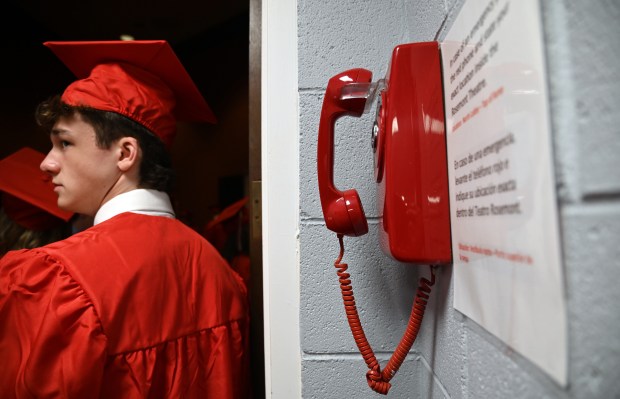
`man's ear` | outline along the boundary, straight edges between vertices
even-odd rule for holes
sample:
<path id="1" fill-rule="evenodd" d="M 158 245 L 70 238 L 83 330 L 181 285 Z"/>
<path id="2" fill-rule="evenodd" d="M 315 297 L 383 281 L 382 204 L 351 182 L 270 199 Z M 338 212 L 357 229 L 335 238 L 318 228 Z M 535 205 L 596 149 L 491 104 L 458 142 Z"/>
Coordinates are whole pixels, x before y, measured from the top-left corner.
<path id="1" fill-rule="evenodd" d="M 123 137 L 117 142 L 117 147 L 119 151 L 119 158 L 117 163 L 120 170 L 126 172 L 131 169 L 134 165 L 138 165 L 140 150 L 137 139 L 132 137 Z"/>

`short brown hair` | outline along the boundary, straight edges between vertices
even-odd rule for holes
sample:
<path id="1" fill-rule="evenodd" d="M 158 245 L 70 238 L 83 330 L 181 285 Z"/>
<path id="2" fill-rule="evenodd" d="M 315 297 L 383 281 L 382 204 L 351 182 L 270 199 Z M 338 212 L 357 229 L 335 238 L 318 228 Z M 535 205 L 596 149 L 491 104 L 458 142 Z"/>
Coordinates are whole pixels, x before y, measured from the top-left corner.
<path id="1" fill-rule="evenodd" d="M 99 110 L 83 106 L 71 106 L 63 102 L 59 96 L 55 96 L 39 104 L 35 114 L 37 123 L 49 132 L 60 117 L 66 117 L 78 114 L 82 116 L 86 122 L 92 125 L 95 131 L 97 144 L 100 148 L 109 148 L 111 144 L 123 137 L 132 137 L 137 139 L 143 154 L 140 166 L 140 187 L 169 192 L 173 189 L 174 175 L 171 159 L 162 141 L 146 128 L 140 124 L 118 113 Z"/>

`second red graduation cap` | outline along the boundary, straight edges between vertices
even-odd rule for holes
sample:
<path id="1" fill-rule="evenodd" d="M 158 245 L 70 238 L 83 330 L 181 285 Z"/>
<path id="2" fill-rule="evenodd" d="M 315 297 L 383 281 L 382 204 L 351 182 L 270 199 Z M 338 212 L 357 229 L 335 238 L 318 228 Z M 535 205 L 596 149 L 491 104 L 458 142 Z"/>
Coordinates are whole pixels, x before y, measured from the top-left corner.
<path id="1" fill-rule="evenodd" d="M 53 185 L 50 177 L 43 172 L 39 167 L 46 155 L 27 147 L 25 147 L 0 161 L 0 190 L 2 194 L 2 208 L 9 218 L 23 227 L 33 230 L 44 230 L 49 229 L 68 221 L 75 213 L 59 209 L 57 205 L 57 195 L 53 190 Z"/>

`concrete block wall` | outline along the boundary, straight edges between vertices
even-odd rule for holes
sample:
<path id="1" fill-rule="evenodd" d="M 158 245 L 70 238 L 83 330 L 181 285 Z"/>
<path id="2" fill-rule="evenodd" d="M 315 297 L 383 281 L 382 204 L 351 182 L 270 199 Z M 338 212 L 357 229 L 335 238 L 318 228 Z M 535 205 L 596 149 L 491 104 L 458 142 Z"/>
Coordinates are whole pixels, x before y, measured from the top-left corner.
<path id="1" fill-rule="evenodd" d="M 568 307 L 569 361 L 569 382 L 566 388 L 559 387 L 540 370 L 452 307 L 452 267 L 441 268 L 419 337 L 393 382 L 390 398 L 620 398 L 620 290 L 616 287 L 620 279 L 620 130 L 619 26 L 620 8 L 619 1 L 577 2 L 563 1 L 541 2 L 549 86 L 556 180 L 559 204 Z M 302 392 L 303 398 L 380 397 L 366 386 L 366 366 L 356 347 L 347 324 L 333 264 L 339 249 L 335 234 L 325 229 L 318 197 L 316 175 L 316 138 L 323 93 L 330 76 L 355 66 L 372 70 L 375 80 L 385 75 L 392 48 L 401 43 L 442 39 L 459 11 L 463 1 L 443 0 L 344 0 L 336 1 L 298 0 L 298 41 L 300 132 L 300 311 L 302 367 Z M 368 338 L 382 365 L 387 361 L 405 328 L 419 276 L 429 273 L 426 267 L 413 267 L 390 260 L 378 249 L 377 218 L 370 135 L 374 108 L 361 118 L 344 118 L 336 125 L 335 182 L 339 189 L 357 188 L 369 220 L 369 234 L 359 238 L 345 238 L 345 261 L 349 266 L 358 309 Z"/>

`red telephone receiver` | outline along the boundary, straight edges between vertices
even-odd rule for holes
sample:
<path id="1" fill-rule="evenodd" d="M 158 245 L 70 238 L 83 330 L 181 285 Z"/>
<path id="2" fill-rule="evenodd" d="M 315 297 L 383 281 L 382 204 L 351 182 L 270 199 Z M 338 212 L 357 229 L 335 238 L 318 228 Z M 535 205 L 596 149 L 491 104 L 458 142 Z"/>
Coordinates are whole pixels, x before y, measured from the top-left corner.
<path id="1" fill-rule="evenodd" d="M 350 236 L 360 236 L 368 233 L 368 225 L 360 198 L 356 190 L 352 189 L 341 191 L 334 186 L 333 179 L 334 151 L 334 129 L 337 119 L 344 115 L 361 116 L 366 105 L 366 99 L 362 96 L 343 96 L 342 90 L 345 86 L 358 83 L 371 84 L 372 73 L 364 69 L 358 68 L 345 71 L 332 77 L 328 83 L 323 102 L 318 137 L 318 151 L 317 162 L 319 190 L 322 208 L 327 228 L 339 234 Z"/>

